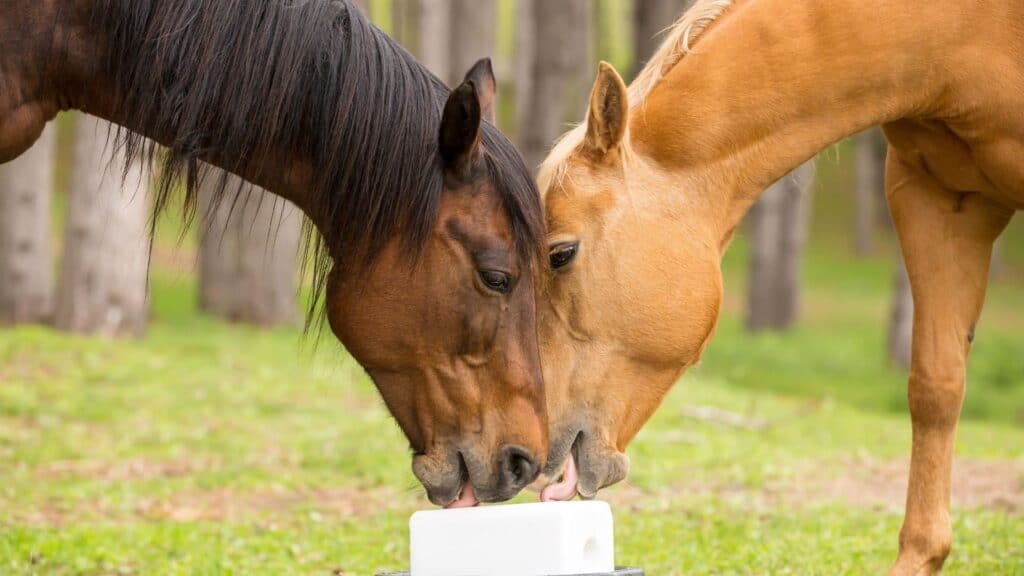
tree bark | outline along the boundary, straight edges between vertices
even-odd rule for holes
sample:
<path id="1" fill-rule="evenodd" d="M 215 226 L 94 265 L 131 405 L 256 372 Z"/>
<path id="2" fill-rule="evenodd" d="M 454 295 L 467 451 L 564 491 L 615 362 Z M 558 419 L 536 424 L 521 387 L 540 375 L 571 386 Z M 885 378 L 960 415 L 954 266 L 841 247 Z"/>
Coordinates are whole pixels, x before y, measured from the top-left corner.
<path id="1" fill-rule="evenodd" d="M 112 337 L 125 336 L 141 336 L 145 330 L 148 312 L 147 275 L 149 256 L 149 173 L 137 164 L 129 166 L 126 177 L 122 178 L 123 161 L 117 151 L 112 161 L 105 152 L 113 149 L 108 137 L 112 129 L 107 122 L 82 115 L 75 126 L 73 163 L 65 235 L 65 247 L 59 286 L 55 324 L 60 329 L 77 333 L 96 334 Z"/>
<path id="2" fill-rule="evenodd" d="M 420 27 L 422 0 L 392 0 L 391 6 L 393 37 L 418 59 L 420 47 Z"/>
<path id="3" fill-rule="evenodd" d="M 1002 238 L 998 238 L 993 245 L 990 267 L 989 276 L 990 280 L 998 279 L 1001 275 L 1003 270 L 1003 260 L 1002 256 L 1003 252 L 1002 245 L 1003 243 Z"/>
<path id="4" fill-rule="evenodd" d="M 750 213 L 751 249 L 747 326 L 750 331 L 771 330 L 782 330 L 792 327 L 799 318 L 801 295 L 800 279 L 803 251 L 806 241 L 814 167 L 812 160 L 798 168 L 765 191 Z"/>
<path id="5" fill-rule="evenodd" d="M 32 147 L 18 158 L 0 166 L 0 325 L 45 322 L 52 316 L 54 295 L 51 241 L 51 198 L 54 186 L 55 125 L 51 123 Z"/>
<path id="6" fill-rule="evenodd" d="M 534 0 L 517 0 L 516 13 L 515 36 L 514 81 L 515 124 L 512 131 L 520 149 L 523 150 L 525 143 L 525 130 L 527 123 L 527 115 L 534 86 L 534 68 L 537 44 L 535 20 L 533 13 L 535 5 Z"/>
<path id="7" fill-rule="evenodd" d="M 451 12 L 450 23 L 451 27 L 449 60 L 450 64 L 447 79 L 449 86 L 455 86 L 461 83 L 465 75 L 480 58 L 495 56 L 497 42 L 497 0 L 451 0 Z M 431 42 L 431 38 L 424 38 L 425 42 Z"/>
<path id="8" fill-rule="evenodd" d="M 874 234 L 877 222 L 879 200 L 884 203 L 884 172 L 885 144 L 883 138 L 877 129 L 872 129 L 854 136 L 856 166 L 855 189 L 854 250 L 857 255 L 862 257 L 871 255 L 874 250 Z"/>
<path id="9" fill-rule="evenodd" d="M 586 0 L 564 0 L 556 1 L 532 0 L 532 33 L 520 33 L 520 40 L 525 41 L 532 36 L 534 45 L 543 49 L 535 51 L 529 67 L 532 87 L 529 91 L 519 91 L 524 100 L 519 102 L 520 147 L 528 166 L 535 169 L 544 158 L 551 144 L 566 128 L 567 122 L 578 122 L 583 116 L 592 78 L 583 79 L 580 74 L 581 66 L 589 66 L 588 19 Z"/>
<path id="10" fill-rule="evenodd" d="M 889 357 L 893 364 L 908 371 L 911 364 L 911 355 L 914 305 L 907 272 L 902 257 L 898 261 L 893 283 L 893 297 L 891 307 L 889 330 L 887 341 Z"/>
<path id="11" fill-rule="evenodd" d="M 301 233 L 301 216 L 299 210 L 277 197 L 260 189 L 248 186 L 235 176 L 229 175 L 223 201 L 214 204 L 213 194 L 225 176 L 222 171 L 210 171 L 200 189 L 201 226 L 200 231 L 200 305 L 203 310 L 229 321 L 250 323 L 265 327 L 292 325 L 298 320 L 297 294 L 298 270 L 297 262 Z"/>
<path id="12" fill-rule="evenodd" d="M 414 38 L 408 37 L 402 40 L 404 46 L 423 64 L 437 76 L 447 83 L 452 75 L 451 57 L 452 45 L 451 40 L 452 0 L 407 0 L 415 3 L 414 14 L 416 21 L 406 24 L 406 28 L 414 31 Z"/>
<path id="13" fill-rule="evenodd" d="M 664 39 L 662 33 L 668 28 L 683 14 L 690 4 L 690 0 L 633 0 L 633 18 L 634 32 L 633 36 L 634 58 L 633 74 L 635 75 L 650 58 L 661 44 Z"/>
<path id="14" fill-rule="evenodd" d="M 221 178 L 227 178 L 226 173 L 210 168 L 198 191 L 199 239 L 197 258 L 198 270 L 199 306 L 201 310 L 220 318 L 233 319 L 234 311 L 234 300 L 232 291 L 239 288 L 236 283 L 236 268 L 233 256 L 238 252 L 236 231 L 230 223 L 234 222 L 229 216 L 233 209 L 237 210 L 237 204 L 244 201 L 244 195 L 236 200 L 235 195 L 240 193 L 237 188 L 240 182 L 232 177 L 224 191 L 224 198 L 219 202 L 214 202 L 216 187 L 221 186 Z"/>

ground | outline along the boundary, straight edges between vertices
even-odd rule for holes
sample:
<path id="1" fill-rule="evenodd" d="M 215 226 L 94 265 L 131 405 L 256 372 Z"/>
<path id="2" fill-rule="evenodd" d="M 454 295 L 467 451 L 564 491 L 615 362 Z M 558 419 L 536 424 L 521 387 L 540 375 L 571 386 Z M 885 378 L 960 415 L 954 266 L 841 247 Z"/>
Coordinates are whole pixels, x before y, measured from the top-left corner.
<path id="1" fill-rule="evenodd" d="M 196 313 L 190 269 L 170 261 L 159 263 L 153 281 L 154 318 L 148 339 L 140 342 L 108 342 L 61 335 L 39 327 L 0 332 L 0 548 L 0 572 L 14 574 L 366 574 L 406 566 L 408 514 L 427 504 L 410 472 L 406 445 L 363 372 L 328 335 L 303 338 L 298 330 L 262 331 L 220 324 Z M 878 574 L 895 555 L 910 439 L 901 373 L 885 365 L 882 342 L 888 273 L 882 261 L 837 260 L 827 249 L 811 251 L 805 323 L 792 334 L 749 336 L 740 326 L 743 243 L 729 256 L 727 315 L 702 365 L 682 380 L 630 449 L 634 469 L 628 483 L 603 492 L 615 510 L 618 559 L 654 574 Z M 1019 333 L 1024 295 L 1010 282 L 995 285 L 979 333 L 958 449 L 954 509 L 956 543 L 947 574 L 1024 574 L 1024 395 Z"/>
<path id="2" fill-rule="evenodd" d="M 41 327 L 0 331 L 0 574 L 93 575 L 168 574 L 366 574 L 407 567 L 407 515 L 428 504 L 409 469 L 408 447 L 364 373 L 329 334 L 303 337 L 299 328 L 269 331 L 226 325 L 196 313 L 191 235 L 176 249 L 180 218 L 174 214 L 158 229 L 152 284 L 153 321 L 145 341 L 113 342 L 66 336 Z M 712 574 L 878 574 L 895 558 L 908 463 L 910 430 L 903 374 L 885 362 L 884 337 L 892 269 L 892 237 L 881 235 L 877 256 L 861 260 L 848 255 L 849 189 L 842 146 L 819 163 L 819 187 L 805 276 L 806 292 L 803 321 L 792 333 L 751 336 L 742 329 L 745 247 L 742 236 L 726 258 L 726 313 L 702 364 L 684 377 L 631 447 L 631 480 L 600 494 L 614 506 L 618 561 L 643 567 L 652 576 Z M 1000 268 L 977 332 L 957 450 L 953 514 L 956 538 L 946 574 L 1024 574 L 1024 339 L 1024 227 L 1015 223 L 1003 243 Z"/>

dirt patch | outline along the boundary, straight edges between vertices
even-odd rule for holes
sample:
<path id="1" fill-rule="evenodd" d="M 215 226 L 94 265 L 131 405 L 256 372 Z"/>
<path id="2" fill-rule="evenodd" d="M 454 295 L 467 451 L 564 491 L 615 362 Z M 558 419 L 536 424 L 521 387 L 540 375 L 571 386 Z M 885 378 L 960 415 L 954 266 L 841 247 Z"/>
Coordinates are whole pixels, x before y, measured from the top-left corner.
<path id="1" fill-rule="evenodd" d="M 95 460 L 65 460 L 49 462 L 36 468 L 35 474 L 42 479 L 85 478 L 94 480 L 117 481 L 162 479 L 184 477 L 192 474 L 217 468 L 218 463 L 212 459 L 178 459 L 164 460 L 136 458 L 135 459 L 111 461 Z"/>
<path id="2" fill-rule="evenodd" d="M 16 351 L 11 355 L 0 360 L 0 385 L 7 384 L 21 386 L 29 383 L 50 381 L 63 377 L 63 370 L 58 366 L 42 360 L 28 351 Z"/>
<path id="3" fill-rule="evenodd" d="M 798 501 L 810 495 L 817 501 L 841 502 L 853 506 L 893 512 L 902 512 L 905 503 L 909 473 L 909 459 L 883 462 L 867 458 L 850 458 L 840 466 L 838 474 L 815 481 L 805 488 L 799 486 L 791 496 L 793 501 Z M 1024 513 L 1024 461 L 960 460 L 953 461 L 952 508 L 974 510 L 980 509 L 1001 511 L 1013 514 Z M 807 495 L 799 493 L 809 488 Z"/>
<path id="4" fill-rule="evenodd" d="M 314 519 L 325 518 L 361 518 L 371 516 L 384 510 L 399 508 L 413 509 L 419 499 L 401 496 L 394 491 L 385 489 L 331 488 L 329 489 L 241 491 L 229 489 L 178 494 L 166 499 L 146 501 L 138 505 L 137 512 L 141 517 L 151 520 L 183 522 L 204 521 L 234 521 L 270 514 L 277 516 L 304 512 Z"/>
<path id="5" fill-rule="evenodd" d="M 364 518 L 386 511 L 411 512 L 425 505 L 420 490 L 403 491 L 388 487 L 374 488 L 319 488 L 242 490 L 230 488 L 181 492 L 162 497 L 134 501 L 128 504 L 101 500 L 85 503 L 51 502 L 26 514 L 14 514 L 11 521 L 60 527 L 72 522 L 99 519 L 116 522 L 215 522 L 269 519 L 281 523 L 300 517 L 316 520 Z M 601 498 L 610 502 L 617 511 L 671 512 L 685 507 L 689 501 L 716 498 L 757 513 L 776 513 L 780 510 L 799 510 L 835 504 L 898 514 L 903 511 L 909 465 L 906 460 L 883 461 L 867 457 L 851 457 L 835 461 L 805 463 L 785 479 L 772 479 L 759 486 L 709 480 L 688 482 L 648 491 L 627 482 L 602 492 Z M 953 510 L 992 510 L 1014 515 L 1024 515 L 1024 461 L 960 460 L 955 463 L 953 483 Z M 111 465 L 93 462 L 55 463 L 48 465 L 46 474 L 99 475 L 94 477 L 115 480 L 184 476 L 210 463 L 136 460 Z"/>
<path id="6" fill-rule="evenodd" d="M 601 498 L 607 500 L 616 508 L 652 510 L 669 509 L 681 498 L 716 498 L 755 510 L 802 509 L 832 504 L 896 513 L 902 513 L 905 504 L 907 480 L 909 476 L 909 460 L 882 461 L 870 458 L 855 458 L 851 457 L 834 462 L 813 462 L 800 466 L 798 472 L 784 479 L 769 480 L 761 486 L 752 486 L 733 482 L 695 481 L 649 491 L 630 484 L 618 486 L 602 493 Z M 1024 514 L 1024 461 L 960 460 L 954 462 L 952 504 L 954 510 L 993 510 L 1015 515 Z"/>
<path id="7" fill-rule="evenodd" d="M 385 488 L 363 489 L 356 488 L 284 489 L 243 490 L 227 488 L 213 490 L 180 492 L 164 497 L 145 498 L 129 502 L 108 500 L 104 498 L 85 502 L 50 501 L 32 510 L 12 513 L 8 518 L 0 517 L 0 522 L 6 521 L 41 526 L 60 527 L 76 523 L 97 521 L 129 524 L 140 521 L 161 522 L 234 522 L 267 519 L 286 523 L 299 517 L 317 520 L 363 518 L 372 516 L 382 511 L 402 510 L 410 513 L 423 505 L 423 496 L 412 492 L 405 493 Z"/>

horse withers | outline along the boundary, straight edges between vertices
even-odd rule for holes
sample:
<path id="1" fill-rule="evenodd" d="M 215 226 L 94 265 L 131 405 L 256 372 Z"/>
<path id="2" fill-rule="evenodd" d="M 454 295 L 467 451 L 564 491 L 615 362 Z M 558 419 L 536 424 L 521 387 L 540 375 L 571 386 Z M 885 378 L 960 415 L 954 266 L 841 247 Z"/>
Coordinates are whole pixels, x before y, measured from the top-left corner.
<path id="1" fill-rule="evenodd" d="M 494 81 L 488 62 L 483 62 L 452 92 L 388 37 L 371 25 L 353 3 L 327 0 L 239 2 L 212 0 L 4 0 L 0 12 L 0 161 L 10 160 L 29 147 L 59 110 L 78 109 L 121 125 L 116 141 L 130 159 L 161 162 L 157 210 L 167 202 L 176 174 L 187 173 L 186 206 L 193 209 L 203 161 L 223 168 L 299 205 L 319 234 L 314 245 L 315 304 L 323 303 L 331 329 L 369 373 L 413 448 L 413 470 L 437 505 L 507 500 L 534 479 L 547 454 L 547 424 L 536 336 L 534 274 L 543 234 L 542 210 L 533 179 L 510 142 L 484 117 L 493 109 Z M 167 148 L 159 154 L 147 137 Z"/>
<path id="2" fill-rule="evenodd" d="M 1024 207 L 1024 84 L 1024 2 L 914 2 L 906 0 L 699 0 L 668 34 L 664 44 L 628 89 L 612 67 L 602 65 L 592 92 L 586 124 L 562 138 L 542 167 L 540 181 L 549 229 L 550 275 L 542 285 L 538 314 L 552 438 L 544 479 L 549 497 L 593 496 L 599 488 L 624 478 L 630 464 L 623 451 L 684 370 L 698 360 L 715 328 L 723 295 L 719 261 L 741 219 L 765 187 L 836 141 L 880 123 L 891 145 L 887 164 L 887 196 L 909 275 L 915 306 L 912 367 L 907 390 L 914 436 L 906 509 L 894 575 L 930 574 L 940 570 L 953 542 L 948 509 L 954 438 L 965 389 L 965 368 L 984 298 L 993 243 L 1017 209 Z M 565 466 L 565 481 L 554 482 Z"/>

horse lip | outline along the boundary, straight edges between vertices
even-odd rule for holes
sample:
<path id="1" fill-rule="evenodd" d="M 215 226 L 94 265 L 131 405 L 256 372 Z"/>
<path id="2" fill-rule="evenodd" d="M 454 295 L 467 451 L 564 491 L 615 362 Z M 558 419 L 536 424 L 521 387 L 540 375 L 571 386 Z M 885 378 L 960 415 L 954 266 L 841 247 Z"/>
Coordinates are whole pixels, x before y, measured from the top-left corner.
<path id="1" fill-rule="evenodd" d="M 470 479 L 468 467 L 461 451 L 457 452 L 457 457 L 459 465 L 459 487 L 454 499 L 447 503 L 446 505 L 456 501 L 462 498 L 466 482 L 471 480 Z"/>
<path id="2" fill-rule="evenodd" d="M 456 454 L 459 467 L 458 480 L 458 484 L 454 494 L 450 495 L 436 489 L 426 488 L 427 496 L 428 500 L 433 504 L 442 508 L 447 506 L 461 498 L 464 490 L 465 484 L 469 477 L 468 468 L 460 450 Z"/>
<path id="3" fill-rule="evenodd" d="M 583 438 L 583 432 L 581 431 L 577 433 L 570 447 L 569 452 L 575 460 L 578 469 L 581 461 L 580 458 L 580 453 L 581 445 Z"/>
<path id="4" fill-rule="evenodd" d="M 563 454 L 560 455 L 557 449 L 553 451 L 549 448 L 548 459 L 542 471 L 542 475 L 550 479 L 561 476 L 568 457 L 571 453 L 575 458 L 578 454 L 579 446 L 583 434 L 582 430 L 578 430 L 570 432 L 572 440 L 568 445 Z"/>

